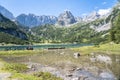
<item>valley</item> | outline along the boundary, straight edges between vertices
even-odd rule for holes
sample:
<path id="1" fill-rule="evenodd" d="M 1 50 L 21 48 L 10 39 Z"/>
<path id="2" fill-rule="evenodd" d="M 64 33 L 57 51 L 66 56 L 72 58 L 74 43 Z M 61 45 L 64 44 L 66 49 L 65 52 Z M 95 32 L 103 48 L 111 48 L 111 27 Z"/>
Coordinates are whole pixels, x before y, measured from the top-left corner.
<path id="1" fill-rule="evenodd" d="M 57 17 L 55 14 L 51 15 L 46 14 L 40 15 L 38 15 L 31 13 L 21 13 L 15 17 L 12 12 L 11 12 L 0 4 L 0 80 L 120 80 L 120 2 L 119 0 L 110 8 L 97 10 L 96 5 L 94 10 L 93 8 L 91 13 L 90 11 L 88 15 L 85 14 L 81 16 L 77 16 L 69 10 L 67 10 L 60 12 Z M 103 2 L 102 5 L 108 4 L 107 2 Z M 34 9 L 34 5 L 32 10 L 37 10 L 37 8 Z M 51 5 L 48 7 L 55 6 L 56 5 Z M 27 6 L 23 4 L 24 5 L 19 7 Z M 74 10 L 79 13 L 76 9 Z M 48 6 L 46 5 L 44 8 Z M 42 14 L 42 10 L 40 10 L 41 12 Z"/>

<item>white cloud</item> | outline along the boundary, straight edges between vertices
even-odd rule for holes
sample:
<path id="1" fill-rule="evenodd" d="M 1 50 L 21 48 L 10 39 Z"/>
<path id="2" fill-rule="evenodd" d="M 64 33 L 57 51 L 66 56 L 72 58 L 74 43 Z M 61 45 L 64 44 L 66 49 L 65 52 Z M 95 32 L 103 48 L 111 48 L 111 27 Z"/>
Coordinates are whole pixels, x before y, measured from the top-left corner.
<path id="1" fill-rule="evenodd" d="M 102 9 L 98 10 L 98 13 L 101 15 L 105 15 L 111 11 L 111 9 L 109 8 L 107 9 Z"/>
<path id="2" fill-rule="evenodd" d="M 108 3 L 106 2 L 101 3 L 104 5 Z"/>

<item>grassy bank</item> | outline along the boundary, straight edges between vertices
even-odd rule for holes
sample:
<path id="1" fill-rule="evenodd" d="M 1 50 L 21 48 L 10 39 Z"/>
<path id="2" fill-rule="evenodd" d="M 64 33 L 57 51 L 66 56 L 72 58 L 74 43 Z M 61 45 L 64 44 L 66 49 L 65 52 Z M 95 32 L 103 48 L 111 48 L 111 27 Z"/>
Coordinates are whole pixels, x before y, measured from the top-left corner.
<path id="1" fill-rule="evenodd" d="M 78 51 L 84 54 L 89 54 L 93 52 L 98 52 L 112 54 L 120 54 L 120 44 L 100 44 L 102 45 L 94 46 L 88 46 L 77 48 L 71 49 L 77 51 Z"/>
<path id="2" fill-rule="evenodd" d="M 32 55 L 37 54 L 42 52 L 42 50 L 12 50 L 14 51 L 11 50 L 9 51 L 0 51 L 0 55 L 8 55 L 17 56 L 21 56 Z"/>

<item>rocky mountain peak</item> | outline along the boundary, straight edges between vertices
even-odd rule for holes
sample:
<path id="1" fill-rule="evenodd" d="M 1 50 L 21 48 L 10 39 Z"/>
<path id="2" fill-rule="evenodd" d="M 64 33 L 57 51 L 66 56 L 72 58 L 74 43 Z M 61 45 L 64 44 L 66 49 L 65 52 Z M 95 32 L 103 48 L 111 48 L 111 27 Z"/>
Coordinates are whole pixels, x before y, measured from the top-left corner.
<path id="1" fill-rule="evenodd" d="M 64 13 L 61 13 L 58 17 L 58 24 L 63 26 L 75 23 L 76 22 L 75 18 L 71 12 L 69 11 L 64 11 Z"/>

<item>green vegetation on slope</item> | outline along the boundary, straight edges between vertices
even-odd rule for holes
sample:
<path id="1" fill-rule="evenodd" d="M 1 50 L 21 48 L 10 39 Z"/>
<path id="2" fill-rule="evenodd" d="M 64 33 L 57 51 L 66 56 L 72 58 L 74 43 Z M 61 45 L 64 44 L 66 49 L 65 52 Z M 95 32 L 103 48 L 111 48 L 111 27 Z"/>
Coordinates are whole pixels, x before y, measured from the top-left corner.
<path id="1" fill-rule="evenodd" d="M 29 43 L 25 40 L 21 40 L 23 39 L 18 38 L 7 33 L 1 32 L 0 33 L 0 43 L 10 44 L 8 43 L 17 44 L 26 44 Z"/>
<path id="2" fill-rule="evenodd" d="M 113 22 L 113 27 L 111 28 L 110 35 L 110 40 L 116 43 L 120 43 L 120 13 L 119 13 L 114 23 Z"/>
<path id="3" fill-rule="evenodd" d="M 22 26 L 20 29 L 20 26 L 13 22 L 8 19 L 2 15 L 0 13 L 0 43 L 5 43 L 9 44 L 7 43 L 18 44 L 27 44 L 28 43 L 27 40 L 27 35 L 22 28 Z"/>
<path id="4" fill-rule="evenodd" d="M 120 16 L 119 4 L 117 5 L 113 8 L 111 13 L 108 17 L 104 18 L 98 19 L 94 21 L 86 23 L 84 22 L 85 23 L 81 23 L 83 22 L 75 24 L 69 27 L 62 27 L 51 25 L 45 25 L 34 27 L 33 26 L 32 31 L 34 34 L 32 37 L 34 38 L 30 40 L 33 42 L 44 43 L 46 42 L 51 43 L 56 43 L 54 42 L 61 43 L 92 43 L 97 44 L 102 43 L 106 43 L 113 41 L 117 43 L 119 43 L 120 39 L 119 36 L 120 38 L 119 24 L 120 26 L 119 14 Z M 100 31 L 98 31 L 94 29 L 99 29 L 102 25 L 109 24 L 107 23 L 111 23 L 111 28 L 112 26 L 111 30 L 106 30 L 104 31 L 105 30 L 98 32 Z M 91 26 L 94 26 L 94 28 L 91 28 Z"/>
<path id="5" fill-rule="evenodd" d="M 101 37 L 101 35 L 102 35 L 106 32 L 97 32 L 89 27 L 90 26 L 89 22 L 88 24 L 77 24 L 70 27 L 62 28 L 64 27 L 57 27 L 53 25 L 45 25 L 37 27 L 32 28 L 32 30 L 36 35 L 34 36 L 38 36 L 36 37 L 38 38 L 34 37 L 33 42 L 35 41 L 36 42 L 41 42 L 45 43 L 46 41 L 50 43 L 50 42 L 53 43 L 57 42 L 58 43 L 75 43 L 73 42 L 80 43 L 98 43 L 102 41 L 104 42 L 106 39 L 105 37 Z"/>

